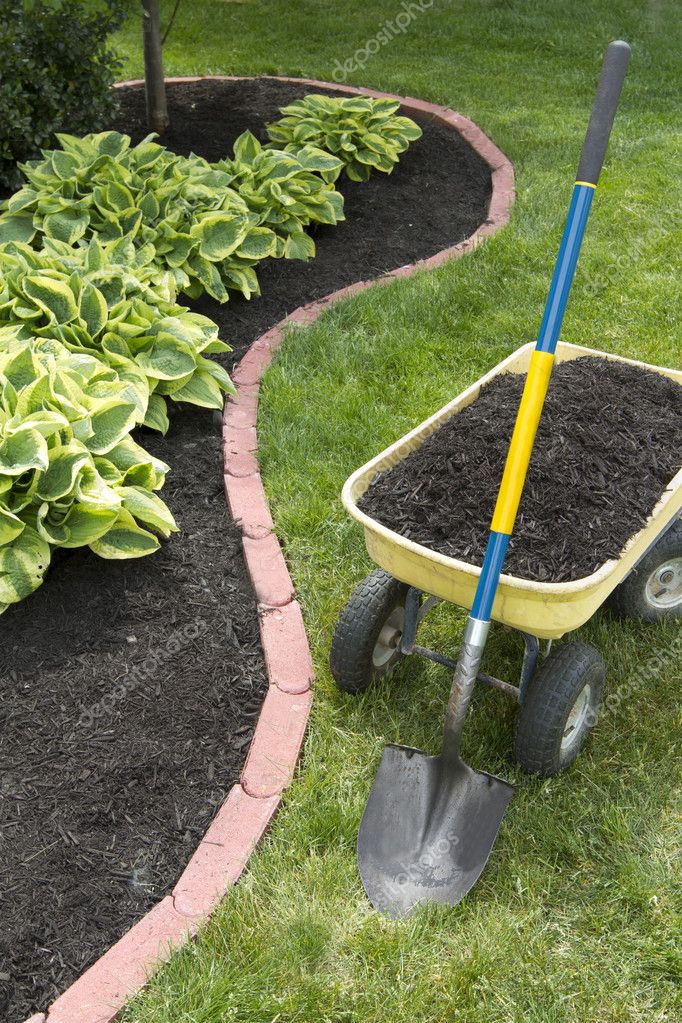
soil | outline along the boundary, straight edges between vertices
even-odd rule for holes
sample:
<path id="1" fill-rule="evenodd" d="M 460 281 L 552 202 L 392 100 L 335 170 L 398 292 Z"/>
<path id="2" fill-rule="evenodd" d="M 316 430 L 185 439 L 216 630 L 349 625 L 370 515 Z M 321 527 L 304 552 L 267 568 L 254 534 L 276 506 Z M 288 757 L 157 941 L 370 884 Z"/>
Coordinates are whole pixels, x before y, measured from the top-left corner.
<path id="1" fill-rule="evenodd" d="M 557 365 L 552 378 L 505 567 L 505 573 L 542 582 L 564 582 L 590 575 L 609 559 L 618 557 L 627 541 L 645 524 L 660 497 L 681 466 L 682 434 L 682 387 L 659 374 L 592 356 Z M 444 424 L 414 452 L 390 470 L 378 476 L 358 503 L 363 511 L 391 529 L 429 549 L 481 566 L 492 514 L 525 377 L 508 373 L 493 379 L 473 403 Z"/>
<path id="2" fill-rule="evenodd" d="M 0 720 L 0 878 L 0 1018 L 15 1023 L 46 1005 L 170 890 L 230 787 L 237 781 L 267 685 L 258 636 L 257 609 L 243 566 L 239 533 L 229 519 L 223 494 L 221 444 L 212 413 L 171 405 L 172 423 L 166 439 L 146 431 L 140 441 L 173 467 L 162 493 L 182 529 L 159 552 L 141 561 L 104 562 L 85 550 L 59 553 L 43 586 L 29 599 L 6 612 L 0 622 L 5 653 Z M 423 138 L 413 144 L 391 176 L 377 174 L 365 185 L 343 182 L 347 221 L 317 234 L 317 258 L 309 263 L 270 260 L 258 268 L 264 298 L 233 297 L 224 307 L 208 299 L 195 305 L 220 324 L 222 337 L 234 345 L 228 368 L 254 339 L 297 306 L 351 283 L 430 255 L 470 235 L 485 216 L 491 181 L 487 167 L 455 132 L 426 123 Z M 258 135 L 281 106 L 311 89 L 262 80 L 248 83 L 195 83 L 171 86 L 168 91 L 173 128 L 162 140 L 172 149 L 218 159 L 246 127 Z M 142 89 L 121 90 L 121 113 L 113 127 L 139 138 L 145 135 Z"/>

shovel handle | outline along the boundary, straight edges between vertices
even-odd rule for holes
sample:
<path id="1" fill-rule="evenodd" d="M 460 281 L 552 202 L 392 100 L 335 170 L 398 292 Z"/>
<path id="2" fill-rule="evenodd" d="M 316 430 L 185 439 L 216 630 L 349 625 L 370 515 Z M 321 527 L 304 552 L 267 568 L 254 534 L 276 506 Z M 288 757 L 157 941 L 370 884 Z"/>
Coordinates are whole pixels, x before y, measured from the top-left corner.
<path id="1" fill-rule="evenodd" d="M 580 168 L 589 180 L 576 180 L 535 350 L 532 356 L 496 503 L 487 550 L 472 610 L 472 618 L 489 621 L 509 541 L 514 525 L 554 362 L 554 357 L 592 201 L 607 145 L 630 54 L 629 44 L 620 41 L 610 43 L 605 55 L 599 84 L 584 144 Z"/>
<path id="2" fill-rule="evenodd" d="M 550 380 L 557 343 L 594 193 L 601 170 L 630 55 L 630 46 L 622 41 L 613 41 L 607 49 L 579 164 L 577 177 L 535 349 L 532 355 L 497 499 L 481 573 L 454 675 L 445 723 L 444 754 L 454 761 L 459 757 L 459 741 L 468 704 L 482 657 L 502 569 L 521 498 L 537 430 Z"/>
<path id="3" fill-rule="evenodd" d="M 605 54 L 598 86 L 576 176 L 577 182 L 597 186 L 630 57 L 630 46 L 621 39 L 610 43 Z"/>

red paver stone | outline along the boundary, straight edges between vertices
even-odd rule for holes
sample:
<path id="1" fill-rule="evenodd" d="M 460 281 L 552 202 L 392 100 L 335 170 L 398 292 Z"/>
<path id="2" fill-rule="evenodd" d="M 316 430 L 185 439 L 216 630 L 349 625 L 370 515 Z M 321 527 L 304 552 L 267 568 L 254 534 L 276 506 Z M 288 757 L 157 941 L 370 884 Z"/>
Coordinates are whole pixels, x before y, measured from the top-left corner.
<path id="1" fill-rule="evenodd" d="M 245 535 L 242 540 L 246 565 L 257 599 L 263 605 L 274 607 L 281 607 L 291 602 L 294 596 L 294 588 L 278 539 L 273 532 L 264 537 L 256 539 Z"/>
<path id="2" fill-rule="evenodd" d="M 229 395 L 226 400 L 223 412 L 224 425 L 238 428 L 255 426 L 259 395 L 259 383 L 249 385 L 241 384 L 234 395 Z"/>
<path id="3" fill-rule="evenodd" d="M 262 376 L 272 359 L 273 353 L 269 344 L 257 340 L 248 350 L 231 374 L 233 382 L 239 385 L 243 384 L 252 385 L 259 383 Z"/>
<path id="4" fill-rule="evenodd" d="M 271 686 L 264 702 L 241 777 L 241 783 L 246 793 L 259 799 L 280 794 L 292 780 L 305 733 L 312 697 L 312 690 L 298 695 L 283 692 L 275 686 Z"/>
<path id="5" fill-rule="evenodd" d="M 140 988 L 160 961 L 168 959 L 171 948 L 181 946 L 196 929 L 196 924 L 175 910 L 171 896 L 167 896 L 154 907 L 53 1003 L 48 1014 L 48 1023 L 110 1023 L 126 999 Z"/>
<path id="6" fill-rule="evenodd" d="M 260 632 L 266 667 L 271 684 L 288 693 L 299 694 L 308 690 L 314 678 L 314 670 L 311 655 L 300 606 L 297 601 L 292 601 L 285 606 L 273 609 L 264 608 L 260 616 Z"/>
<path id="7" fill-rule="evenodd" d="M 512 202 L 515 196 L 514 174 L 510 163 L 507 160 L 503 165 L 492 171 L 491 177 L 494 191 L 505 192 Z"/>
<path id="8" fill-rule="evenodd" d="M 258 446 L 256 428 L 254 427 L 237 427 L 231 424 L 223 426 L 223 441 L 227 450 L 235 453 L 252 452 L 256 451 Z"/>
<path id="9" fill-rule="evenodd" d="M 285 336 L 282 324 L 278 324 L 261 336 L 260 341 L 267 345 L 271 353 L 274 354 L 281 345 Z"/>
<path id="10" fill-rule="evenodd" d="M 325 307 L 323 303 L 317 301 L 297 308 L 286 317 L 286 324 L 293 323 L 300 325 L 305 325 L 314 322 L 319 316 Z"/>
<path id="11" fill-rule="evenodd" d="M 226 472 L 231 475 L 237 477 L 246 477 L 257 474 L 259 466 L 255 454 L 246 452 L 229 453 L 226 448 L 225 454 L 224 467 Z"/>
<path id="12" fill-rule="evenodd" d="M 509 200 L 507 194 L 497 191 L 491 197 L 488 213 L 488 220 L 493 222 L 498 225 L 506 223 L 509 218 Z"/>
<path id="13" fill-rule="evenodd" d="M 256 455 L 257 447 L 257 437 L 255 427 L 239 428 L 232 426 L 228 426 L 223 428 L 224 467 L 226 472 L 235 476 L 246 476 L 258 473 L 258 463 Z"/>
<path id="14" fill-rule="evenodd" d="M 247 794 L 240 785 L 236 785 L 231 790 L 172 893 L 176 911 L 193 918 L 204 918 L 209 915 L 229 888 L 237 881 L 257 843 L 263 834 L 279 803 L 279 797 L 255 798 Z"/>
<path id="15" fill-rule="evenodd" d="M 274 525 L 259 473 L 243 477 L 232 476 L 226 473 L 224 479 L 227 500 L 232 517 L 237 524 L 241 526 L 243 533 L 247 536 L 256 538 L 265 536 L 274 529 Z"/>

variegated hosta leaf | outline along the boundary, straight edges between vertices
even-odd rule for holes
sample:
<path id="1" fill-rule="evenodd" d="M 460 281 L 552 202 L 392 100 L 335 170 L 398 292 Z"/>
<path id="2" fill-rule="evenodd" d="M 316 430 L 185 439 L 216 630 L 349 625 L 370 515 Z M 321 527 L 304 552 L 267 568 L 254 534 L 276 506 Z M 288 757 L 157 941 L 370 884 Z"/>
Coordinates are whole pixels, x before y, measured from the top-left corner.
<path id="1" fill-rule="evenodd" d="M 36 590 L 42 582 L 51 559 L 50 546 L 32 527 L 26 526 L 21 533 L 9 542 L 0 546 L 0 613 L 12 604 L 22 600 Z"/>
<path id="2" fill-rule="evenodd" d="M 90 544 L 91 549 L 102 558 L 116 560 L 142 557 L 152 553 L 159 548 L 159 542 L 155 535 L 138 525 L 133 515 L 127 510 L 122 508 L 115 521 L 104 536 Z"/>
<path id="3" fill-rule="evenodd" d="M 54 338 L 22 338 L 20 327 L 0 326 L 0 582 L 0 612 L 31 593 L 40 583 L 50 561 L 50 548 L 60 546 L 70 548 L 88 545 L 104 558 L 140 557 L 158 548 L 157 534 L 166 537 L 177 528 L 169 510 L 154 492 L 162 486 L 168 466 L 150 455 L 129 436 L 138 416 L 135 404 L 126 400 L 129 386 L 98 358 L 81 351 L 73 352 Z M 219 376 L 224 371 L 199 355 L 195 373 L 202 384 L 207 365 Z M 201 318 L 191 321 L 191 330 L 199 335 L 206 326 Z M 192 374 L 180 381 L 186 385 Z"/>
<path id="4" fill-rule="evenodd" d="M 389 174 L 397 162 L 400 154 L 406 150 L 411 142 L 421 137 L 422 131 L 411 119 L 398 115 L 399 103 L 393 100 L 360 96 L 348 98 L 310 95 L 281 108 L 283 118 L 266 126 L 272 144 L 291 155 L 299 155 L 303 150 L 312 147 L 326 152 L 336 158 L 337 166 L 328 168 L 318 167 L 317 171 L 328 182 L 336 181 L 342 169 L 351 180 L 367 181 L 373 168 Z"/>

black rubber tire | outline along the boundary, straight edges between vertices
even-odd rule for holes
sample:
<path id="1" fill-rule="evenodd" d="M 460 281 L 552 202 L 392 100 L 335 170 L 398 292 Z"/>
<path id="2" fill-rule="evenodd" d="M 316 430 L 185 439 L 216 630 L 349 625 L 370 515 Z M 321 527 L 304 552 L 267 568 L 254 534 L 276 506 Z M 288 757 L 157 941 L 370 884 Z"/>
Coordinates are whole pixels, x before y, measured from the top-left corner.
<path id="1" fill-rule="evenodd" d="M 586 741 L 596 720 L 603 693 L 605 666 L 601 654 L 594 648 L 581 642 L 573 641 L 562 644 L 547 657 L 537 670 L 528 688 L 518 718 L 515 746 L 516 760 L 526 772 L 547 777 L 558 774 L 573 763 Z M 589 700 L 585 717 L 569 746 L 562 748 L 569 715 L 586 685 L 590 685 Z"/>
<path id="2" fill-rule="evenodd" d="M 653 573 L 660 567 L 673 558 L 682 558 L 682 521 L 678 520 L 658 541 L 652 549 L 632 572 L 610 595 L 608 605 L 618 617 L 654 623 L 661 621 L 682 618 L 682 596 L 677 604 L 667 608 L 657 607 L 651 603 L 647 594 L 647 583 Z"/>
<path id="3" fill-rule="evenodd" d="M 338 686 L 347 692 L 356 693 L 364 691 L 376 680 L 389 674 L 403 657 L 399 651 L 386 663 L 378 667 L 374 663 L 373 656 L 381 631 L 396 608 L 404 607 L 408 586 L 400 582 L 381 569 L 377 569 L 368 575 L 356 588 L 343 609 L 333 636 L 330 653 L 330 664 L 331 672 Z"/>

